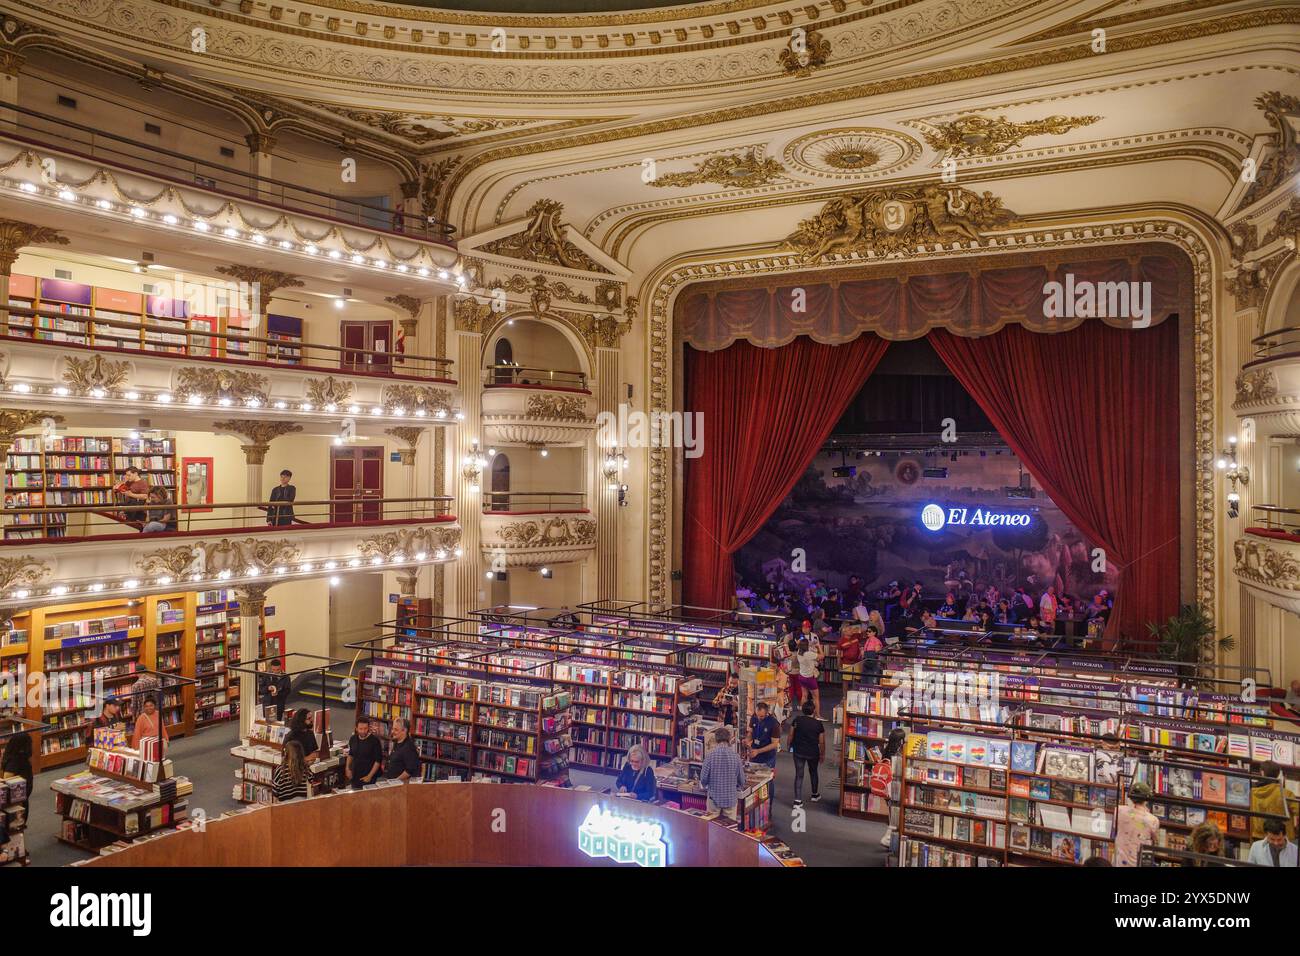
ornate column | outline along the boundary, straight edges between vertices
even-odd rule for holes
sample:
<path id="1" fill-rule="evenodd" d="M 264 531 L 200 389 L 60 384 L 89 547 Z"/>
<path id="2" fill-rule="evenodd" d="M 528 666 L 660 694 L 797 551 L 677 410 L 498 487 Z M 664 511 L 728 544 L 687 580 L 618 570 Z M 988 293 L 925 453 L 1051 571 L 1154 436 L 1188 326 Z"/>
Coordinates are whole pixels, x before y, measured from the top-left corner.
<path id="1" fill-rule="evenodd" d="M 213 423 L 213 430 L 232 432 L 246 439 L 241 448 L 245 455 L 247 467 L 245 502 L 263 502 L 269 497 L 269 490 L 263 487 L 263 466 L 270 442 L 281 435 L 302 431 L 302 426 L 296 423 L 252 420 L 227 420 Z M 265 524 L 265 516 L 258 508 L 250 504 L 242 509 L 241 523 L 247 527 Z"/>
<path id="2" fill-rule="evenodd" d="M 471 297 L 455 300 L 455 329 L 453 354 L 461 388 L 464 419 L 457 429 L 450 456 L 451 484 L 454 489 L 456 514 L 461 522 L 463 557 L 455 564 L 455 581 L 446 613 L 451 616 L 463 615 L 480 606 L 483 583 L 481 555 L 481 477 L 478 490 L 471 491 L 471 483 L 464 477 L 462 461 L 471 454 L 481 426 L 481 389 L 482 333 L 490 316 L 490 308 Z"/>
<path id="3" fill-rule="evenodd" d="M 400 209 L 407 217 L 419 217 L 421 209 L 420 197 L 422 183 L 418 178 L 401 182 L 399 186 L 400 194 Z M 403 220 L 405 227 L 398 231 L 411 231 L 415 224 L 414 218 L 408 218 Z"/>
<path id="4" fill-rule="evenodd" d="M 254 198 L 274 198 L 269 186 L 264 188 L 261 181 L 272 178 L 272 154 L 276 144 L 276 136 L 268 132 L 253 132 L 246 135 L 245 139 L 250 151 L 250 196 Z"/>
<path id="5" fill-rule="evenodd" d="M 423 307 L 423 303 L 420 299 L 403 294 L 385 297 L 385 301 L 398 307 L 405 315 L 399 318 L 398 336 L 394 351 L 396 353 L 410 353 L 416 355 L 421 354 L 418 336 L 419 327 L 418 322 L 419 314 Z M 394 364 L 402 364 L 403 360 L 395 353 Z M 431 368 L 428 377 L 433 377 Z"/>
<path id="6" fill-rule="evenodd" d="M 17 124 L 17 112 L 12 109 L 4 108 L 2 104 L 18 104 L 18 77 L 26 58 L 15 48 L 6 43 L 0 48 L 0 122 L 15 128 Z M 24 28 L 14 21 L 7 21 L 5 28 L 12 22 L 16 31 L 20 31 Z M 9 39 L 6 35 L 5 40 Z"/>
<path id="7" fill-rule="evenodd" d="M 217 266 L 216 271 L 237 280 L 242 286 L 246 286 L 250 312 L 255 318 L 252 334 L 262 339 L 267 338 L 269 305 L 275 293 L 282 288 L 302 287 L 305 283 L 296 276 L 284 272 L 248 266 Z M 265 341 L 249 342 L 249 356 L 251 360 L 264 361 L 268 358 Z"/>
<path id="8" fill-rule="evenodd" d="M 594 464 L 596 493 L 593 508 L 597 531 L 595 590 L 597 600 L 618 599 L 618 576 L 617 549 L 620 540 L 618 490 L 610 488 L 611 481 L 604 473 L 606 457 L 615 453 L 625 453 L 626 449 L 595 447 Z M 629 299 L 622 323 L 611 316 L 595 320 L 588 338 L 595 355 L 595 393 L 597 413 L 608 412 L 617 419 L 622 376 L 620 342 L 631 327 L 631 318 L 635 313 L 636 299 Z M 626 477 L 621 468 L 614 481 L 622 482 Z"/>
<path id="9" fill-rule="evenodd" d="M 423 427 L 405 426 L 385 429 L 385 434 L 398 439 L 405 443 L 406 447 L 399 449 L 400 462 L 405 470 L 406 480 L 405 496 L 409 498 L 419 497 L 417 474 L 417 445 L 424 431 Z M 403 509 L 410 516 L 416 507 L 416 503 L 411 503 Z"/>
<path id="10" fill-rule="evenodd" d="M 240 667 L 247 667 L 261 655 L 259 641 L 262 615 L 266 601 L 266 593 L 270 585 L 244 585 L 233 590 L 239 605 L 240 631 Z M 246 737 L 250 734 L 254 708 L 257 703 L 257 677 L 250 673 L 240 673 L 239 678 L 240 724 L 240 737 Z"/>
<path id="11" fill-rule="evenodd" d="M 22 247 L 39 243 L 67 245 L 69 240 L 54 229 L 9 219 L 0 219 L 0 335 L 8 335 L 8 315 L 9 283 L 12 267 Z M 0 70 L 4 62 L 0 58 Z"/>
<path id="12" fill-rule="evenodd" d="M 447 430 L 439 427 L 432 436 L 433 495 L 438 496 L 447 495 Z M 433 301 L 435 315 L 432 354 L 440 358 L 446 356 L 446 336 L 449 305 L 447 296 L 439 296 Z M 439 564 L 434 566 L 431 585 L 434 615 L 444 615 L 446 574 L 445 565 Z"/>

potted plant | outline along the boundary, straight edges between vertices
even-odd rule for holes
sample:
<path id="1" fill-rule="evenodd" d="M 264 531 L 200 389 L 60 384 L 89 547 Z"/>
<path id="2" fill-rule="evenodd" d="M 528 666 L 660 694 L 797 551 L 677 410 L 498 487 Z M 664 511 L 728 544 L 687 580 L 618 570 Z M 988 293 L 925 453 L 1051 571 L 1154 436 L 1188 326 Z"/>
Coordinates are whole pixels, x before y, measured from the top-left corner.
<path id="1" fill-rule="evenodd" d="M 1178 614 L 1170 618 L 1163 624 L 1149 623 L 1148 628 L 1160 658 L 1198 667 L 1214 659 L 1216 651 L 1228 652 L 1235 648 L 1235 639 L 1230 636 L 1217 637 L 1215 624 L 1199 605 L 1182 605 Z"/>

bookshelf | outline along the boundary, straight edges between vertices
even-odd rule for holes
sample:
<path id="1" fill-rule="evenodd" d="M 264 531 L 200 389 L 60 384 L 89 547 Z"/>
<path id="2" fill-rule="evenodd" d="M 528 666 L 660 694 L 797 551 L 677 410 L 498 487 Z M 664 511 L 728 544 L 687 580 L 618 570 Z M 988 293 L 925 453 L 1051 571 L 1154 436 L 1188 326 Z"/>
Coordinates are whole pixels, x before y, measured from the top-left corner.
<path id="1" fill-rule="evenodd" d="M 95 287 L 93 291 L 93 309 L 95 317 L 116 322 L 139 324 L 144 311 L 144 299 L 143 294 Z M 139 349 L 141 332 L 137 329 L 132 329 L 91 322 L 91 333 L 94 344 L 101 347 Z"/>
<path id="2" fill-rule="evenodd" d="M 229 752 L 241 760 L 241 766 L 234 771 L 236 780 L 231 797 L 241 803 L 258 804 L 276 804 L 273 787 L 274 769 L 280 765 L 289 729 L 286 722 L 259 718 L 253 722 L 250 734 Z M 344 755 L 339 745 L 333 745 L 327 758 L 315 760 L 309 767 L 308 784 L 308 796 L 320 796 L 341 786 Z"/>
<path id="3" fill-rule="evenodd" d="M 133 467 L 139 470 L 142 476 L 152 486 L 167 488 L 171 501 L 176 502 L 177 468 L 174 441 L 170 438 L 113 438 L 111 442 L 113 483 L 120 481 L 126 468 Z"/>
<path id="4" fill-rule="evenodd" d="M 184 333 L 188 328 L 189 302 L 155 295 L 147 295 L 145 299 L 144 322 L 153 328 L 143 329 L 143 349 L 148 352 L 172 354 L 187 354 L 188 338 Z"/>
<path id="5" fill-rule="evenodd" d="M 298 365 L 302 363 L 303 321 L 299 318 L 283 315 L 267 314 L 267 338 L 271 340 L 267 347 L 269 361 L 287 365 Z"/>
<path id="6" fill-rule="evenodd" d="M 109 505 L 112 500 L 111 486 L 114 482 L 110 454 L 113 440 L 105 437 L 64 435 L 44 440 L 44 461 L 48 505 Z M 90 518 L 86 513 L 63 514 L 51 513 L 46 516 L 47 537 L 64 536 L 70 519 L 75 533 L 80 533 Z"/>
<path id="7" fill-rule="evenodd" d="M 12 273 L 9 284 L 8 305 L 13 307 L 35 309 L 38 301 L 37 284 L 35 277 Z M 33 335 L 33 317 L 10 314 L 8 320 L 8 332 L 11 337 L 31 339 Z"/>
<path id="8" fill-rule="evenodd" d="M 84 345 L 89 344 L 89 334 L 87 318 L 93 314 L 93 287 L 64 280 L 43 278 L 39 280 L 39 306 L 41 310 L 57 312 L 69 317 L 37 317 L 34 333 L 35 340 Z"/>
<path id="9" fill-rule="evenodd" d="M 42 438 L 38 436 L 23 436 L 14 438 L 12 447 L 7 455 L 4 488 L 5 509 L 16 507 L 42 507 L 46 506 L 45 477 Z M 46 517 L 42 515 L 5 515 L 4 538 L 8 540 L 46 537 Z"/>
<path id="10" fill-rule="evenodd" d="M 23 778 L 0 772 L 0 866 L 26 866 L 30 864 L 30 857 L 26 843 L 26 808 L 24 804 L 28 801 L 27 783 Z"/>
<path id="11" fill-rule="evenodd" d="M 554 664 L 554 681 L 571 692 L 573 699 L 573 747 L 571 758 L 575 765 L 618 772 L 629 749 L 639 742 L 656 761 L 672 760 L 678 735 L 678 704 L 696 691 L 699 682 L 688 678 L 679 668 L 642 662 L 613 662 L 599 658 L 576 657 Z"/>

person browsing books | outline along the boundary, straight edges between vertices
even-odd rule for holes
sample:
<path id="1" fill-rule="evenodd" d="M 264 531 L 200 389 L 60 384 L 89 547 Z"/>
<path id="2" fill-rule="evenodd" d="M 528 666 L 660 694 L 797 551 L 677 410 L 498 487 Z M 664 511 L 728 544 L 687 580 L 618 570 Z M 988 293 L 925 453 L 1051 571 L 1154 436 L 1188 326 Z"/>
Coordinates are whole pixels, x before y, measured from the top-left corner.
<path id="1" fill-rule="evenodd" d="M 1144 782 L 1138 781 L 1131 786 L 1128 793 L 1128 802 L 1116 811 L 1115 862 L 1117 866 L 1137 867 L 1142 846 L 1152 844 L 1161 825 L 1159 820 L 1147 807 L 1153 790 Z"/>
<path id="2" fill-rule="evenodd" d="M 1263 763 L 1260 768 L 1260 775 L 1266 779 L 1264 783 L 1252 783 L 1250 798 L 1250 809 L 1254 815 L 1251 819 L 1251 837 L 1257 840 L 1265 836 L 1264 826 L 1269 815 L 1285 818 L 1285 830 L 1287 838 L 1294 838 L 1295 832 L 1282 783 L 1281 768 L 1276 762 L 1270 760 Z"/>
<path id="3" fill-rule="evenodd" d="M 820 721 L 820 694 L 818 682 L 818 675 L 820 659 L 818 652 L 814 650 L 806 638 L 801 638 L 798 645 L 798 652 L 796 656 L 798 671 L 797 680 L 802 691 L 807 692 L 810 696 L 814 711 Z"/>
<path id="4" fill-rule="evenodd" d="M 407 721 L 402 718 L 395 718 L 392 723 L 392 732 L 393 746 L 388 758 L 385 774 L 385 779 L 405 781 L 412 779 L 420 779 L 421 773 L 419 754 L 410 735 Z"/>
<path id="5" fill-rule="evenodd" d="M 377 736 L 372 734 L 369 719 L 360 716 L 356 721 L 355 730 L 348 743 L 348 755 L 345 768 L 345 779 L 351 783 L 353 789 L 359 789 L 373 782 L 382 768 L 382 746 Z"/>
<path id="6" fill-rule="evenodd" d="M 804 771 L 807 767 L 811 785 L 811 801 L 816 802 L 821 799 L 819 788 L 819 766 L 825 755 L 825 729 L 820 719 L 814 717 L 814 707 L 812 699 L 805 699 L 802 706 L 802 713 L 792 721 L 788 746 L 793 755 L 795 768 L 793 806 L 797 808 L 803 805 L 802 795 Z"/>
<path id="7" fill-rule="evenodd" d="M 706 806 L 708 811 L 734 821 L 738 819 L 737 806 L 740 792 L 746 783 L 742 760 L 731 744 L 731 734 L 727 727 L 719 727 L 714 733 L 714 745 L 703 758 L 699 785 L 706 790 Z"/>
<path id="8" fill-rule="evenodd" d="M 33 747 L 30 734 L 22 733 L 9 738 L 4 745 L 3 753 L 0 757 L 0 773 L 6 773 L 22 778 L 26 784 L 26 797 L 22 803 L 24 817 L 28 813 L 34 775 L 32 760 Z"/>
<path id="9" fill-rule="evenodd" d="M 138 469 L 133 467 L 127 467 L 122 474 L 122 480 L 112 487 L 113 492 L 129 504 L 140 505 L 148 501 L 150 487 L 147 481 L 143 480 Z M 139 525 L 142 529 L 146 520 L 146 511 L 138 507 L 124 511 L 123 518 L 127 523 Z"/>
<path id="10" fill-rule="evenodd" d="M 1249 851 L 1248 862 L 1255 865 L 1270 867 L 1298 867 L 1298 854 L 1297 845 L 1287 839 L 1286 828 L 1281 820 L 1269 819 L 1263 825 L 1264 838 L 1253 842 Z"/>
<path id="11" fill-rule="evenodd" d="M 617 794 L 631 795 L 642 801 L 653 801 L 658 793 L 654 767 L 643 746 L 637 744 L 629 748 L 626 759 L 615 783 L 615 790 Z"/>
<path id="12" fill-rule="evenodd" d="M 125 719 L 122 713 L 122 703 L 116 698 L 110 698 L 104 701 L 101 712 L 93 721 L 92 729 L 108 728 L 113 729 L 125 729 Z"/>
<path id="13" fill-rule="evenodd" d="M 311 726 L 311 711 L 301 707 L 294 711 L 289 723 L 289 731 L 285 742 L 294 741 L 300 745 L 303 751 L 304 760 L 310 762 L 316 754 L 318 747 L 318 743 L 314 732 Z"/>
<path id="14" fill-rule="evenodd" d="M 296 487 L 291 483 L 292 471 L 285 469 L 279 473 L 279 484 L 271 490 L 269 500 L 281 504 L 272 504 L 267 509 L 267 524 L 275 526 L 292 525 L 294 520 L 294 511 L 292 503 L 296 500 Z"/>
<path id="15" fill-rule="evenodd" d="M 270 659 L 268 665 L 269 673 L 259 678 L 261 682 L 261 703 L 264 708 L 276 708 L 277 715 L 283 713 L 289 697 L 291 684 L 289 676 L 283 673 L 283 665 L 279 657 Z"/>
<path id="16" fill-rule="evenodd" d="M 132 748 L 140 749 L 141 743 L 145 738 L 154 737 L 159 738 L 160 754 L 166 752 L 166 744 L 169 739 L 167 731 L 157 707 L 157 702 L 155 696 L 149 695 L 143 698 L 141 713 L 136 718 L 131 741 Z"/>
<path id="17" fill-rule="evenodd" d="M 284 743 L 281 762 L 276 768 L 273 774 L 273 789 L 276 802 L 282 802 L 308 797 L 309 774 L 302 747 L 298 741 L 290 739 Z"/>

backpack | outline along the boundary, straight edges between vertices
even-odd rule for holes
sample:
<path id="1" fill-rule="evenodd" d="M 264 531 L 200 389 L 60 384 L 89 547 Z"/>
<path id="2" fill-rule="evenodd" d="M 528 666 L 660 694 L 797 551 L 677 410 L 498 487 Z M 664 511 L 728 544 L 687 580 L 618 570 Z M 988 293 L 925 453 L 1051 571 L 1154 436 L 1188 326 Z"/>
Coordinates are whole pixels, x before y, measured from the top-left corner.
<path id="1" fill-rule="evenodd" d="M 872 765 L 869 787 L 872 794 L 881 797 L 888 797 L 890 785 L 892 781 L 892 762 L 888 760 L 883 760 Z"/>
<path id="2" fill-rule="evenodd" d="M 847 637 L 842 639 L 839 645 L 841 659 L 844 664 L 856 664 L 861 658 L 862 646 L 860 641 L 851 639 Z"/>

